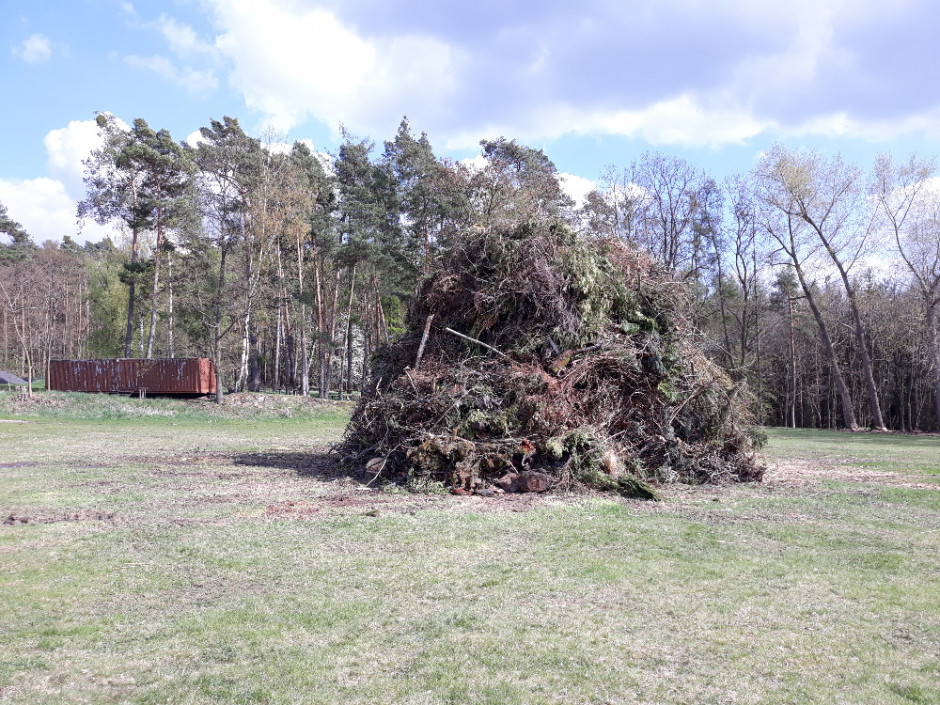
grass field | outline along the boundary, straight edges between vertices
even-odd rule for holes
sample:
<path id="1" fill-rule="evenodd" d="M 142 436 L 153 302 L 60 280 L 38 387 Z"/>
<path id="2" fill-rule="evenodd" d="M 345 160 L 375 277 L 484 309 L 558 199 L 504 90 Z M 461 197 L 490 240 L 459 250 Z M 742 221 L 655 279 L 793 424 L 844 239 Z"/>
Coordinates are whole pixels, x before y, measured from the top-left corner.
<path id="1" fill-rule="evenodd" d="M 380 491 L 332 474 L 323 449 L 340 436 L 349 406 L 246 397 L 222 410 L 205 403 L 46 394 L 26 403 L 0 395 L 0 703 L 940 703 L 940 438 L 771 430 L 765 483 L 733 487 L 664 487 L 665 501 L 655 504 L 593 496 L 511 496 L 486 498 Z"/>

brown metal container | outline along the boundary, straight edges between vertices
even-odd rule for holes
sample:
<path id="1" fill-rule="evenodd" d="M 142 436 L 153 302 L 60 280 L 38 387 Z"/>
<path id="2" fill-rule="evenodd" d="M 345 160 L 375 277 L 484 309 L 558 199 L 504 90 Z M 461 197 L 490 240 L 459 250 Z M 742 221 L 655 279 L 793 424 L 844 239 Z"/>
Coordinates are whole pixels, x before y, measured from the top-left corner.
<path id="1" fill-rule="evenodd" d="M 189 394 L 213 394 L 216 390 L 216 377 L 213 362 L 207 358 L 173 358 L 169 359 L 108 359 L 86 360 L 55 360 L 50 362 L 47 386 L 49 390 L 107 393 Z"/>

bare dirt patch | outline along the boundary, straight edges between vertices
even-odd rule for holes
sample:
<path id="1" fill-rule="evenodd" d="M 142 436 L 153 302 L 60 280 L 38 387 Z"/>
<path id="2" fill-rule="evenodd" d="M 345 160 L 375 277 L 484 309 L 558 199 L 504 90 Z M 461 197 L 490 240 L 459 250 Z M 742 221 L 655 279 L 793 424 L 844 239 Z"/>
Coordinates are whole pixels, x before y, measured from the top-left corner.
<path id="1" fill-rule="evenodd" d="M 127 462 L 149 466 L 148 472 L 156 476 L 180 481 L 173 487 L 185 495 L 173 499 L 175 503 L 206 506 L 224 504 L 253 506 L 264 505 L 263 511 L 237 511 L 237 519 L 308 519 L 339 513 L 376 515 L 381 514 L 413 514 L 419 511 L 438 509 L 459 512 L 520 512 L 551 505 L 585 503 L 607 495 L 592 491 L 541 494 L 535 493 L 505 494 L 488 497 L 477 495 L 458 496 L 444 493 L 440 487 L 426 493 L 409 491 L 394 485 L 370 486 L 367 477 L 343 470 L 324 446 L 303 450 L 272 450 L 242 453 L 216 452 L 195 452 L 172 456 L 126 457 Z"/>
<path id="2" fill-rule="evenodd" d="M 884 485 L 914 489 L 940 489 L 937 483 L 923 482 L 923 475 L 914 475 L 860 468 L 854 465 L 816 460 L 801 460 L 793 459 L 768 464 L 763 483 L 767 488 L 800 488 L 830 481 L 867 484 Z"/>
<path id="3" fill-rule="evenodd" d="M 368 484 L 372 477 L 342 470 L 327 447 L 279 448 L 247 452 L 206 451 L 185 449 L 159 454 L 121 455 L 118 463 L 141 467 L 145 476 L 155 480 L 144 485 L 147 500 L 135 501 L 117 516 L 111 512 L 84 510 L 32 510 L 9 508 L 0 517 L 5 525 L 103 521 L 102 528 L 153 522 L 210 523 L 293 520 L 318 520 L 338 515 L 377 516 L 411 514 L 427 511 L 444 511 L 456 514 L 526 512 L 552 506 L 574 506 L 614 501 L 641 515 L 666 514 L 679 515 L 700 521 L 737 522 L 761 521 L 762 517 L 730 511 L 737 500 L 770 496 L 779 493 L 815 493 L 823 490 L 823 482 L 834 481 L 859 484 L 872 489 L 878 486 L 940 489 L 918 477 L 845 465 L 835 462 L 792 460 L 771 462 L 763 482 L 695 485 L 669 484 L 656 486 L 663 503 L 621 498 L 593 490 L 546 493 L 508 493 L 491 496 L 447 494 L 441 486 L 429 487 L 427 492 L 414 492 L 395 485 Z M 117 497 L 136 489 L 135 480 L 101 476 L 69 487 L 91 487 L 102 497 Z M 185 516 L 190 507 L 205 507 L 207 515 L 198 519 Z M 21 462 L 0 467 L 28 467 L 37 463 Z M 793 516 L 788 520 L 801 521 L 803 517 Z"/>
<path id="4" fill-rule="evenodd" d="M 439 492 L 410 492 L 395 486 L 371 487 L 361 475 L 344 472 L 324 447 L 305 451 L 274 450 L 248 453 L 194 453 L 178 459 L 186 468 L 161 467 L 156 471 L 161 474 L 192 477 L 187 486 L 194 504 L 266 502 L 263 514 L 251 516 L 256 519 L 309 519 L 338 512 L 356 514 L 391 514 L 443 509 L 459 512 L 523 512 L 558 504 L 578 505 L 599 500 L 612 501 L 610 494 L 589 490 L 561 493 L 507 493 L 489 497 L 477 495 L 456 496 Z M 656 487 L 666 502 L 615 499 L 644 513 L 683 512 L 683 506 L 700 514 L 703 501 L 719 503 L 735 498 L 765 495 L 787 490 L 810 489 L 827 481 L 914 488 L 939 489 L 937 485 L 918 481 L 917 477 L 888 472 L 873 471 L 839 464 L 804 461 L 770 463 L 764 482 L 695 485 L 677 484 Z M 209 492 L 210 481 L 217 489 L 219 480 L 224 480 L 224 489 Z M 748 521 L 752 517 L 736 516 L 735 521 Z M 251 469 L 239 473 L 232 466 Z"/>

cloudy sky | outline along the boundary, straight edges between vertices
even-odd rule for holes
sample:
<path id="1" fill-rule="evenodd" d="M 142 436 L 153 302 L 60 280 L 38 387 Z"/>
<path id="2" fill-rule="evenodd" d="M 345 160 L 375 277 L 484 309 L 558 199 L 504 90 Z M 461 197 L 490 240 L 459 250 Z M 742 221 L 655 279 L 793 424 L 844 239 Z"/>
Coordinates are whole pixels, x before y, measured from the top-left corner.
<path id="1" fill-rule="evenodd" d="M 328 151 L 336 148 L 339 123 L 382 144 L 406 114 L 415 130 L 427 132 L 438 154 L 459 159 L 475 156 L 479 140 L 503 135 L 545 150 L 576 190 L 599 178 L 606 165 L 626 166 L 646 150 L 656 149 L 680 156 L 720 177 L 752 168 L 758 155 L 774 142 L 840 153 L 866 167 L 877 152 L 940 154 L 940 86 L 936 73 L 940 4 L 930 0 L 544 0 L 540 2 L 421 0 L 69 0 L 0 1 L 0 141 L 0 202 L 40 241 L 76 235 L 75 203 L 83 194 L 81 161 L 95 142 L 94 113 L 107 110 L 129 123 L 137 116 L 183 140 L 212 118 L 236 116 L 249 133 L 258 134 L 267 126 Z M 87 225 L 78 239 L 98 239 L 102 231 Z"/>

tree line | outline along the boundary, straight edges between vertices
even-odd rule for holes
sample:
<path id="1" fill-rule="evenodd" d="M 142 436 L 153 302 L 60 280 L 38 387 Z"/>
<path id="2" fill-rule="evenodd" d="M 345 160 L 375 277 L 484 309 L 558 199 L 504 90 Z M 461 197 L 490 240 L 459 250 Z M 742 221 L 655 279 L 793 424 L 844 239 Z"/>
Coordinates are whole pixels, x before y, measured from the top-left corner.
<path id="1" fill-rule="evenodd" d="M 619 238 L 656 259 L 688 293 L 689 311 L 710 354 L 749 395 L 763 423 L 799 427 L 937 430 L 940 426 L 940 344 L 936 333 L 940 280 L 940 198 L 933 159 L 879 157 L 868 171 L 843 159 L 774 146 L 751 171 L 719 182 L 693 164 L 661 153 L 647 152 L 626 168 L 610 168 L 580 206 L 566 195 L 554 163 L 542 152 L 504 138 L 482 141 L 481 166 L 436 157 L 426 133 L 416 137 L 406 118 L 382 146 L 346 133 L 335 155 L 314 154 L 302 141 L 287 147 L 274 136 L 250 137 L 233 117 L 211 122 L 192 143 L 180 142 L 138 118 L 129 128 L 106 113 L 98 116 L 102 144 L 85 162 L 86 197 L 79 205 L 78 218 L 119 226 L 123 238 L 79 246 L 70 237 L 38 246 L 0 203 L 0 230 L 10 242 L 0 244 L 0 366 L 40 377 L 51 358 L 211 356 L 224 390 L 275 389 L 298 394 L 346 394 L 362 389 L 373 351 L 401 330 L 408 303 L 422 277 L 439 267 L 442 253 L 468 229 L 548 219 L 587 238 Z"/>

